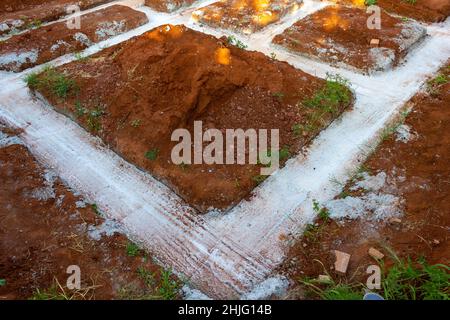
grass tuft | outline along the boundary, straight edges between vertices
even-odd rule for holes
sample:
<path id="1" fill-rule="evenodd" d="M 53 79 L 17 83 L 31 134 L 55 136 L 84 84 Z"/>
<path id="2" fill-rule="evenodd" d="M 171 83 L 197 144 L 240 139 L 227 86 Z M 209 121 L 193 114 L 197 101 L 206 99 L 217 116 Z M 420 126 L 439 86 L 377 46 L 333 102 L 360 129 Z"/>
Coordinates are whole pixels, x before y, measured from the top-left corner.
<path id="1" fill-rule="evenodd" d="M 48 67 L 40 74 L 34 73 L 29 74 L 25 79 L 25 81 L 29 87 L 33 90 L 48 90 L 56 96 L 61 99 L 66 99 L 69 95 L 78 91 L 78 87 L 73 79 L 70 79 L 67 75 L 56 70 L 54 68 Z"/>
<path id="2" fill-rule="evenodd" d="M 134 243 L 130 241 L 127 244 L 126 248 L 126 252 L 128 256 L 130 256 L 134 257 L 138 256 L 140 252 L 140 248 Z"/>

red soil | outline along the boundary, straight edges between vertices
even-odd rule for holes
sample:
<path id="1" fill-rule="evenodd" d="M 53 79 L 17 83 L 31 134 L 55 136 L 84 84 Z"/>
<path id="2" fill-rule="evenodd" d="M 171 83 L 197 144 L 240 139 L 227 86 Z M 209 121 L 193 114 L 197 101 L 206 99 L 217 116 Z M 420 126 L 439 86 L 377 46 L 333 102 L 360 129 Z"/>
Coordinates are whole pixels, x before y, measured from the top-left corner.
<path id="1" fill-rule="evenodd" d="M 444 21 L 450 14 L 450 0 L 417 0 L 413 1 L 401 0 L 377 0 L 375 4 L 390 13 L 402 16 L 407 17 L 426 22 L 437 22 Z M 331 0 L 334 2 L 349 5 L 364 6 L 364 0 Z"/>
<path id="2" fill-rule="evenodd" d="M 43 176 L 45 171 L 36 161 L 24 146 L 15 144 L 0 149 L 0 222 L 0 279 L 6 280 L 6 284 L 0 287 L 0 299 L 29 299 L 38 288 L 42 292 L 55 285 L 55 278 L 64 288 L 69 275 L 65 272 L 69 265 L 78 265 L 81 270 L 82 290 L 77 294 L 65 288 L 65 292 L 76 299 L 83 299 L 79 294 L 87 292 L 85 299 L 137 298 L 143 295 L 156 295 L 160 277 L 160 268 L 151 262 L 149 258 L 143 258 L 143 251 L 136 257 L 128 256 L 126 252 L 127 238 L 118 232 L 111 236 L 103 235 L 100 240 L 93 240 L 88 234 L 88 228 L 97 227 L 103 223 L 103 218 L 96 214 L 89 204 L 84 208 L 77 207 L 76 202 L 82 200 L 71 192 L 58 179 L 53 183 L 54 197 L 40 200 L 33 196 L 43 188 L 48 187 Z M 155 283 L 148 286 L 136 272 L 139 267 L 155 274 Z M 91 289 L 86 291 L 90 286 L 96 286 Z"/>
<path id="3" fill-rule="evenodd" d="M 408 1 L 390 0 L 379 0 L 376 4 L 389 12 L 395 13 L 399 15 L 408 17 L 427 22 L 435 22 L 444 21 L 450 14 L 450 0 L 417 0 L 415 4 L 406 2 Z"/>
<path id="4" fill-rule="evenodd" d="M 82 16 L 80 22 L 81 29 L 69 29 L 66 23 L 62 22 L 53 24 L 29 31 L 20 35 L 15 36 L 3 42 L 0 48 L 0 70 L 15 71 L 21 71 L 27 68 L 45 63 L 65 54 L 82 50 L 86 48 L 90 45 L 107 39 L 115 35 L 126 32 L 139 26 L 144 24 L 148 21 L 145 14 L 134 10 L 125 6 L 115 5 L 105 9 L 96 11 Z M 18 55 L 31 52 L 37 52 L 37 57 L 33 60 L 28 59 L 22 62 L 18 61 L 7 63 L 3 63 L 1 59 L 2 55 L 14 54 Z"/>
<path id="5" fill-rule="evenodd" d="M 111 0 L 83 0 L 79 1 L 69 0 L 52 0 L 48 1 L 42 0 L 12 0 L 0 4 L 0 26 L 9 26 L 5 29 L 0 27 L 0 35 L 14 31 L 26 29 L 40 23 L 53 21 L 67 15 L 67 7 L 71 5 L 78 5 L 81 10 L 85 10 L 110 1 Z M 15 25 L 14 21 L 21 21 L 19 25 Z"/>
<path id="6" fill-rule="evenodd" d="M 260 165 L 194 165 L 184 166 L 174 165 L 171 160 L 171 151 L 176 142 L 171 142 L 171 133 L 178 128 L 186 128 L 192 133 L 194 120 L 203 121 L 203 129 L 216 128 L 224 133 L 226 129 L 280 129 L 280 147 L 287 146 L 291 155 L 296 153 L 348 106 L 340 105 L 335 113 L 325 112 L 318 117 L 317 122 L 309 131 L 295 132 L 291 128 L 296 124 L 307 125 L 314 110 L 297 105 L 323 87 L 324 81 L 304 73 L 283 62 L 274 61 L 260 53 L 242 50 L 227 43 L 225 39 L 219 39 L 193 31 L 182 26 L 170 26 L 166 25 L 105 50 L 83 62 L 75 62 L 56 69 L 75 81 L 79 89 L 65 100 L 58 99 L 47 89 L 41 87 L 40 91 L 56 109 L 70 116 L 87 129 L 101 137 L 103 141 L 127 160 L 148 171 L 166 183 L 191 204 L 203 211 L 210 207 L 225 209 L 247 196 L 255 186 L 260 172 Z M 158 150 L 156 159 L 146 159 L 145 153 L 151 150 Z M 95 120 L 90 114 L 95 110 L 99 111 Z M 81 114 L 77 118 L 76 104 Z"/>
<path id="7" fill-rule="evenodd" d="M 285 1 L 277 0 L 273 1 L 233 0 L 224 0 L 210 5 L 197 10 L 193 13 L 193 18 L 202 23 L 215 27 L 224 29 L 228 29 L 248 34 L 258 31 L 268 25 L 276 22 L 291 11 L 299 8 L 303 0 L 291 0 Z"/>
<path id="8" fill-rule="evenodd" d="M 157 11 L 164 12 L 172 12 L 179 9 L 183 7 L 187 7 L 193 4 L 196 0 L 145 0 L 145 5 Z"/>
<path id="9" fill-rule="evenodd" d="M 372 175 L 382 171 L 390 174 L 395 180 L 395 184 L 388 189 L 397 190 L 398 196 L 404 199 L 404 216 L 400 217 L 401 223 L 391 221 L 372 223 L 362 218 L 355 220 L 348 220 L 343 223 L 316 221 L 323 227 L 314 237 L 302 237 L 290 250 L 289 259 L 282 268 L 293 279 L 297 280 L 306 276 L 315 278 L 320 274 L 324 274 L 324 267 L 336 279 L 342 278 L 365 283 L 368 276 L 365 272 L 367 267 L 377 262 L 366 254 L 371 246 L 383 251 L 388 266 L 391 262 L 387 251 L 383 250 L 383 245 L 388 247 L 405 259 L 408 255 L 414 259 L 423 256 L 431 264 L 439 263 L 450 264 L 450 214 L 448 206 L 450 197 L 450 173 L 449 169 L 450 157 L 450 133 L 448 129 L 450 125 L 450 110 L 446 106 L 450 106 L 450 84 L 447 79 L 447 84 L 430 86 L 432 94 L 419 93 L 410 101 L 413 111 L 407 118 L 405 123 L 417 133 L 417 138 L 406 143 L 398 141 L 392 137 L 382 143 L 364 165 Z M 332 250 L 339 250 L 352 254 L 346 277 L 341 276 L 332 270 L 335 258 Z M 450 77 L 450 63 L 440 71 Z M 344 190 L 351 195 L 356 192 L 350 191 L 351 181 Z M 397 174 L 405 178 L 399 180 Z M 324 266 L 314 260 L 320 260 Z M 294 289 L 292 297 L 296 297 Z"/>
<path id="10" fill-rule="evenodd" d="M 425 35 L 425 30 L 415 24 L 404 22 L 399 18 L 392 17 L 383 11 L 381 15 L 381 29 L 368 29 L 367 24 L 368 14 L 362 9 L 336 6 L 323 9 L 299 21 L 274 38 L 273 42 L 289 49 L 296 53 L 317 59 L 335 65 L 347 65 L 365 72 L 384 70 L 397 64 L 406 54 L 410 48 L 411 44 L 403 45 Z M 372 39 L 379 39 L 379 45 L 370 44 Z"/>

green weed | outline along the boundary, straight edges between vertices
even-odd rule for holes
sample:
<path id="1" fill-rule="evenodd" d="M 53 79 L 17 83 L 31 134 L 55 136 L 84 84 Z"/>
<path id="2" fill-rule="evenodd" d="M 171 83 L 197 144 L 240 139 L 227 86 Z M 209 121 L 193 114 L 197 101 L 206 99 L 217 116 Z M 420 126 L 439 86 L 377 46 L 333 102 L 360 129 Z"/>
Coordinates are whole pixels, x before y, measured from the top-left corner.
<path id="1" fill-rule="evenodd" d="M 228 36 L 227 40 L 230 44 L 235 46 L 241 49 L 245 49 L 248 47 L 243 42 L 239 40 L 234 36 Z"/>
<path id="2" fill-rule="evenodd" d="M 126 252 L 128 256 L 130 256 L 134 257 L 138 256 L 140 252 L 140 248 L 134 243 L 130 241 L 127 244 L 126 248 Z"/>
<path id="3" fill-rule="evenodd" d="M 161 281 L 160 285 L 158 289 L 158 292 L 162 299 L 167 300 L 173 300 L 177 298 L 179 290 L 182 284 L 172 278 L 172 271 L 169 269 L 166 270 L 162 270 L 161 273 Z"/>
<path id="4" fill-rule="evenodd" d="M 145 153 L 145 157 L 150 160 L 153 161 L 157 159 L 159 151 L 159 149 L 155 148 Z"/>

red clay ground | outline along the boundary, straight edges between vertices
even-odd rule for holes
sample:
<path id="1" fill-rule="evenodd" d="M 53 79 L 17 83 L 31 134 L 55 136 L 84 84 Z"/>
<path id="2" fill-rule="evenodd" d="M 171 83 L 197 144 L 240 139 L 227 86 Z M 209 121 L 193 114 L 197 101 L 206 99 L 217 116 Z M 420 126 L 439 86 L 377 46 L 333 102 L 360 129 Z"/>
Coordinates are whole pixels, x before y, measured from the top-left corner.
<path id="1" fill-rule="evenodd" d="M 161 287 L 167 288 L 161 282 L 161 269 L 157 266 L 142 252 L 127 251 L 137 255 L 129 256 L 126 249 L 128 242 L 126 237 L 119 233 L 101 236 L 98 241 L 95 235 L 95 230 L 100 229 L 104 221 L 89 204 L 84 203 L 80 197 L 75 195 L 56 178 L 52 178 L 51 174 L 40 166 L 24 146 L 17 144 L 2 147 L 0 134 L 0 220 L 0 279 L 6 280 L 6 284 L 0 287 L 0 299 L 27 299 L 33 296 L 37 298 L 36 289 L 62 298 L 62 290 L 58 289 L 52 290 L 57 280 L 63 286 L 67 296 L 76 299 L 104 299 L 161 298 Z M 82 290 L 74 292 L 66 288 L 66 268 L 71 265 L 78 265 L 81 269 Z M 13 132 L 2 127 L 2 131 L 14 136 Z"/>
<path id="2" fill-rule="evenodd" d="M 398 64 L 412 46 L 425 36 L 425 29 L 413 22 L 406 22 L 382 12 L 381 17 L 382 24 L 381 29 L 367 29 L 367 19 L 371 16 L 361 9 L 338 6 L 323 9 L 299 21 L 274 38 L 273 42 L 286 48 L 295 53 L 326 62 L 336 66 L 355 68 L 365 73 L 370 73 L 376 71 L 384 71 Z M 378 45 L 370 44 L 374 40 L 378 40 Z"/>
<path id="3" fill-rule="evenodd" d="M 425 0 L 409 1 L 387 0 L 379 0 L 377 4 L 389 12 L 427 22 L 437 22 L 444 21 L 450 14 L 450 0 Z"/>
<path id="4" fill-rule="evenodd" d="M 193 18 L 200 23 L 203 23 L 216 28 L 227 29 L 246 34 L 250 34 L 260 30 L 270 24 L 277 22 L 284 16 L 290 12 L 299 9 L 303 0 L 286 0 L 288 1 L 278 0 L 273 1 L 265 0 L 256 1 L 250 0 L 224 0 L 210 5 L 197 10 L 193 13 Z"/>
<path id="5" fill-rule="evenodd" d="M 346 219 L 326 222 L 320 219 L 309 230 L 291 249 L 289 254 L 290 258 L 282 268 L 292 279 L 297 280 L 306 276 L 314 278 L 327 271 L 336 279 L 346 282 L 361 282 L 365 284 L 368 276 L 365 272 L 368 265 L 376 264 L 375 260 L 368 255 L 368 248 L 375 247 L 386 255 L 385 261 L 389 266 L 392 262 L 385 248 L 390 248 L 402 258 L 409 256 L 414 259 L 423 256 L 431 264 L 440 263 L 449 265 L 450 260 L 450 214 L 448 205 L 450 197 L 450 133 L 448 129 L 450 125 L 450 64 L 441 70 L 441 76 L 429 84 L 427 93 L 419 93 L 408 104 L 413 108 L 404 123 L 410 128 L 411 140 L 405 143 L 405 126 L 401 126 L 391 137 L 386 135 L 385 140 L 363 166 L 360 171 L 372 176 L 387 173 L 386 184 L 382 186 L 379 194 L 389 194 L 402 199 L 402 210 L 405 214 L 396 220 L 372 221 L 370 211 L 363 217 L 353 220 Z M 350 265 L 345 277 L 332 270 L 335 259 L 333 250 L 339 250 L 351 254 Z M 357 198 L 373 192 L 362 188 L 353 188 L 361 178 L 356 178 L 348 183 L 339 199 Z M 289 298 L 304 298 L 302 288 L 294 288 Z M 315 259 L 322 262 L 324 266 L 318 263 Z M 385 132 L 391 133 L 393 129 Z"/>
<path id="6" fill-rule="evenodd" d="M 81 29 L 69 29 L 64 21 L 35 29 L 13 37 L 3 42 L 0 48 L 0 70 L 12 71 L 17 72 L 25 69 L 31 67 L 45 63 L 65 54 L 82 50 L 93 44 L 107 39 L 111 37 L 128 31 L 146 23 L 148 20 L 145 14 L 134 10 L 125 6 L 115 5 L 105 9 L 96 11 L 92 13 L 82 16 L 80 22 Z"/>
<path id="7" fill-rule="evenodd" d="M 272 60 L 261 53 L 242 50 L 227 43 L 226 39 L 219 39 L 193 31 L 182 26 L 172 26 L 166 25 L 103 51 L 85 61 L 72 63 L 40 76 L 35 86 L 50 102 L 55 108 L 71 117 L 91 132 L 101 137 L 105 143 L 127 160 L 148 171 L 166 183 L 191 204 L 203 211 L 211 207 L 225 209 L 246 197 L 263 178 L 259 175 L 261 166 L 248 164 L 244 165 L 174 165 L 171 160 L 171 150 L 178 142 L 171 142 L 171 133 L 178 128 L 186 128 L 192 133 L 194 120 L 203 121 L 203 129 L 216 128 L 225 133 L 225 129 L 279 129 L 282 162 L 297 152 L 352 103 L 351 93 L 343 86 L 338 86 L 347 100 L 327 111 L 304 106 L 303 101 L 312 97 L 325 86 L 325 81 L 311 76 L 295 69 L 286 63 Z M 63 73 L 74 88 L 62 99 L 55 96 L 55 91 L 44 84 L 49 77 L 57 77 Z"/>
<path id="8" fill-rule="evenodd" d="M 172 12 L 179 9 L 183 7 L 187 7 L 193 4 L 196 0 L 145 0 L 145 5 L 157 11 L 164 12 Z"/>
<path id="9" fill-rule="evenodd" d="M 79 1 L 69 0 L 52 0 L 48 1 L 42 0 L 13 0 L 9 1 L 5 1 L 0 4 L 0 35 L 4 34 L 13 33 L 22 30 L 39 26 L 41 23 L 53 21 L 67 15 L 67 7 L 73 5 L 78 5 L 81 10 L 85 10 L 110 1 L 111 0 L 83 0 Z"/>

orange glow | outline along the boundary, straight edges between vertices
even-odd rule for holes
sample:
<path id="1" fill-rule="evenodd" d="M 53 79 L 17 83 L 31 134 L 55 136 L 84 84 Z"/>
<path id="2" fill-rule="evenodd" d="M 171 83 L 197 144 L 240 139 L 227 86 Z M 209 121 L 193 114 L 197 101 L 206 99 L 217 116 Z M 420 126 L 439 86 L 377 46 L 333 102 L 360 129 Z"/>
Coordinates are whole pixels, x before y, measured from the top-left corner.
<path id="1" fill-rule="evenodd" d="M 365 0 L 352 0 L 353 5 L 357 7 L 365 7 Z"/>
<path id="2" fill-rule="evenodd" d="M 277 20 L 277 16 L 276 14 L 271 12 L 272 11 L 263 11 L 265 12 L 258 13 L 253 16 L 253 21 L 258 24 L 264 26 L 272 22 Z"/>
<path id="3" fill-rule="evenodd" d="M 248 6 L 247 4 L 247 0 L 238 0 L 234 1 L 232 5 L 232 9 L 240 11 L 241 10 L 242 10 Z"/>
<path id="4" fill-rule="evenodd" d="M 231 53 L 229 49 L 228 48 L 220 47 L 221 48 L 217 48 L 215 52 L 215 59 L 217 63 L 224 65 L 229 65 L 231 61 Z"/>
<path id="5" fill-rule="evenodd" d="M 260 12 L 266 10 L 269 6 L 271 1 L 269 0 L 253 0 L 253 4 L 254 8 L 257 12 Z"/>
<path id="6" fill-rule="evenodd" d="M 179 38 L 182 34 L 184 30 L 182 26 L 178 25 L 174 25 L 166 24 L 168 25 L 164 25 L 157 28 L 152 31 L 146 33 L 146 36 L 151 39 L 154 40 L 158 41 L 162 41 L 167 37 L 175 38 Z"/>
<path id="7" fill-rule="evenodd" d="M 337 9 L 334 9 L 330 14 L 329 16 L 323 19 L 323 21 L 322 25 L 325 30 L 326 31 L 330 31 L 338 27 L 344 30 L 348 29 L 349 23 L 346 19 L 342 19 L 339 15 Z"/>

